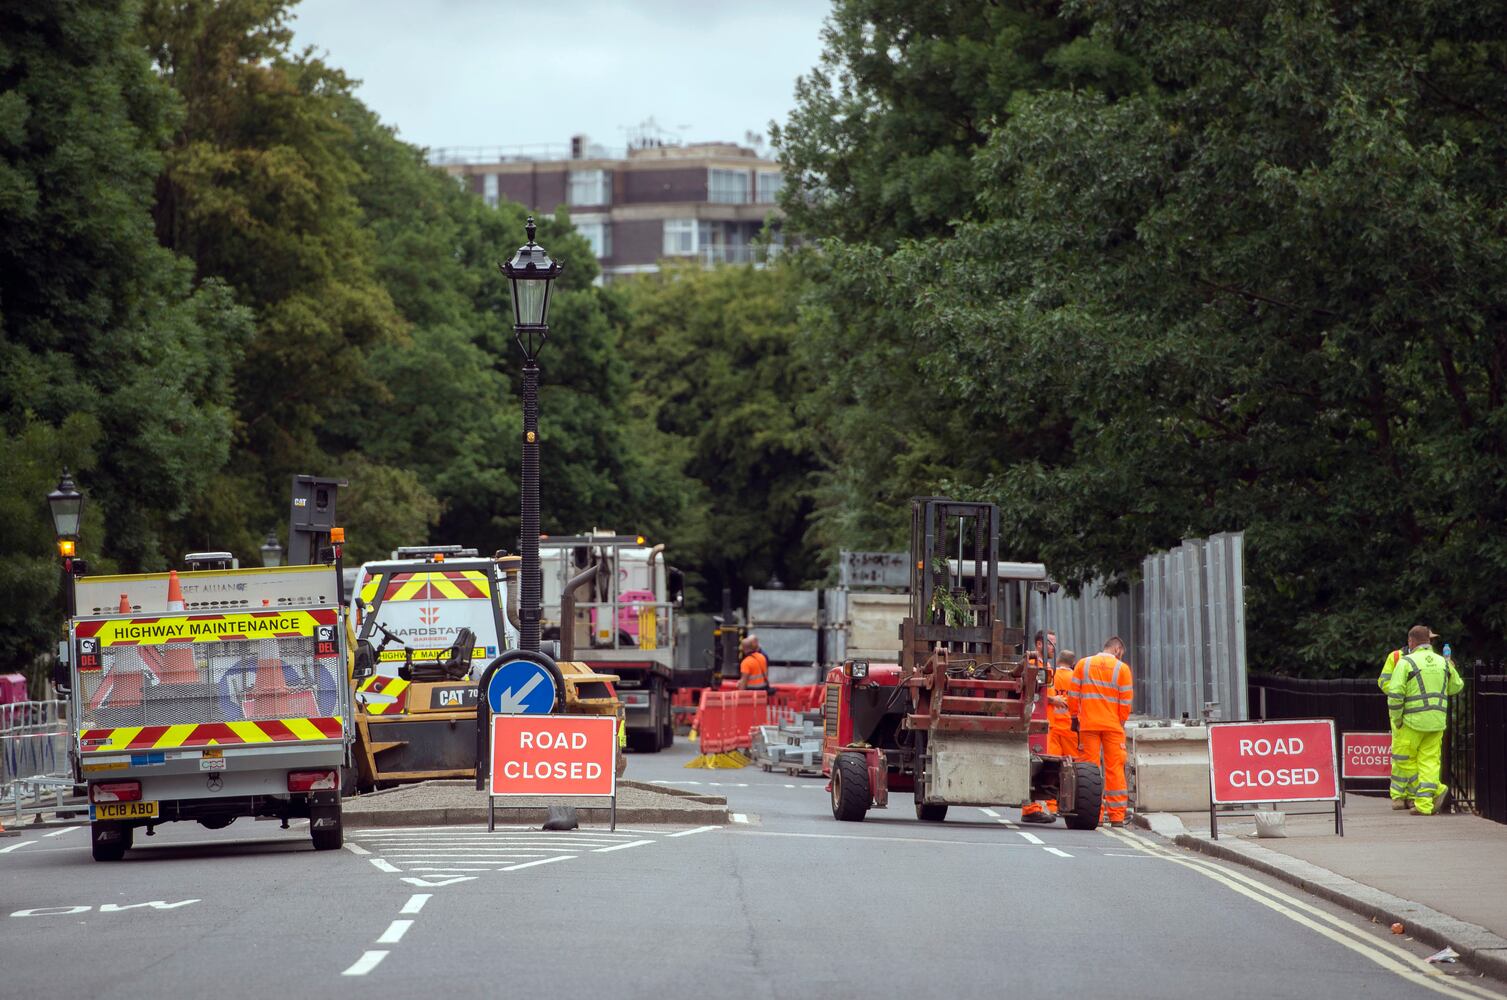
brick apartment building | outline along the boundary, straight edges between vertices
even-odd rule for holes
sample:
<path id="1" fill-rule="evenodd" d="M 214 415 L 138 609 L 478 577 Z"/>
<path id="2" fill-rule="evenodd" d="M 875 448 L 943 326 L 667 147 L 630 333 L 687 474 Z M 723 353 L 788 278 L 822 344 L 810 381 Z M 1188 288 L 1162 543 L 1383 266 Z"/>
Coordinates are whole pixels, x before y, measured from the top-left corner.
<path id="1" fill-rule="evenodd" d="M 731 143 L 697 143 L 681 145 L 651 140 L 630 145 L 625 154 L 614 156 L 577 136 L 568 149 L 504 150 L 435 150 L 430 159 L 491 205 L 504 198 L 523 204 L 539 215 L 552 214 L 563 203 L 576 227 L 592 245 L 605 277 L 657 271 L 664 258 L 690 258 L 705 264 L 751 262 L 778 250 L 780 212 L 775 203 L 783 180 L 778 162 L 761 157 L 755 150 Z M 763 238 L 771 246 L 755 247 L 767 223 L 772 231 Z"/>

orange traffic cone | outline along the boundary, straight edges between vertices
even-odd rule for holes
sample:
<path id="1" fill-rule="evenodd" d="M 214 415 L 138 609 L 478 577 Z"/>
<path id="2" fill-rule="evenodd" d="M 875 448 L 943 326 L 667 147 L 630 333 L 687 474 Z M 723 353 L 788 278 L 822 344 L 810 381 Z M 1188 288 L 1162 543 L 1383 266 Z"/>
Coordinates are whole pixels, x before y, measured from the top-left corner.
<path id="1" fill-rule="evenodd" d="M 108 704 L 110 708 L 139 707 L 142 703 L 144 686 L 143 681 L 144 666 L 140 656 L 140 647 L 122 646 L 114 651 L 111 674 L 112 680 L 107 697 Z"/>
<path id="2" fill-rule="evenodd" d="M 119 604 L 118 612 L 122 614 L 127 614 L 133 611 L 128 595 L 122 593 Z"/>
<path id="3" fill-rule="evenodd" d="M 181 612 L 185 610 L 185 605 L 180 584 L 176 570 L 171 570 L 168 587 L 167 612 Z"/>

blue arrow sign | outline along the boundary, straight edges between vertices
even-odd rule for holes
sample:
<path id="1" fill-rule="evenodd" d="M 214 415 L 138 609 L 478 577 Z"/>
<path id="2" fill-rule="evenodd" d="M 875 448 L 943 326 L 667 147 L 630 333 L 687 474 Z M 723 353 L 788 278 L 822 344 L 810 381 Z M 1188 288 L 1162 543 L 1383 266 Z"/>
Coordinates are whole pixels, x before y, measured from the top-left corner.
<path id="1" fill-rule="evenodd" d="M 521 659 L 506 663 L 496 669 L 488 683 L 487 698 L 493 714 L 548 714 L 554 706 L 557 695 L 556 685 L 550 672 L 544 665 Z"/>

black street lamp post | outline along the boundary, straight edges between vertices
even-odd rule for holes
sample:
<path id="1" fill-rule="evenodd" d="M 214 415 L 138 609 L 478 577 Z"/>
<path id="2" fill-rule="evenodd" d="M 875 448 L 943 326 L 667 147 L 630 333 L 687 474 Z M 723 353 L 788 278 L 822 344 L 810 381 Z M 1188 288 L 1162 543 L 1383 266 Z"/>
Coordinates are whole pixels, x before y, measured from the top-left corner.
<path id="1" fill-rule="evenodd" d="M 523 354 L 522 389 L 524 411 L 521 498 L 521 591 L 519 603 L 520 644 L 524 651 L 540 651 L 541 574 L 539 557 L 540 503 L 538 421 L 539 351 L 549 337 L 548 318 L 552 282 L 563 270 L 563 264 L 551 260 L 544 248 L 535 242 L 536 226 L 532 215 L 526 222 L 527 243 L 520 247 L 511 260 L 499 266 L 510 282 L 515 315 L 515 340 Z"/>
<path id="2" fill-rule="evenodd" d="M 66 614 L 71 619 L 75 614 L 75 597 L 72 585 L 77 554 L 77 543 L 80 531 L 85 498 L 77 489 L 66 466 L 56 489 L 47 495 L 47 501 L 54 528 L 61 563 Z"/>
<path id="3" fill-rule="evenodd" d="M 273 568 L 281 566 L 284 551 L 274 532 L 269 532 L 264 542 L 260 547 L 264 567 Z"/>

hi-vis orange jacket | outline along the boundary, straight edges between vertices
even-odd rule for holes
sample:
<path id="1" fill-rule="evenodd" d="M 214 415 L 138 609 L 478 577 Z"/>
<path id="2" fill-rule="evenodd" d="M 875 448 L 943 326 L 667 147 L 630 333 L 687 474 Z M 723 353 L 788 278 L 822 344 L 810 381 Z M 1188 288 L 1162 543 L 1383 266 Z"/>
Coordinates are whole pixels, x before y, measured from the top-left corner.
<path id="1" fill-rule="evenodd" d="M 1054 670 L 1051 686 L 1047 695 L 1067 697 L 1072 687 L 1073 668 L 1059 665 Z M 1050 729 L 1065 732 L 1072 732 L 1072 712 L 1068 709 L 1060 708 L 1048 702 L 1047 713 Z"/>
<path id="2" fill-rule="evenodd" d="M 1104 731 L 1123 732 L 1123 725 L 1131 711 L 1133 689 L 1130 667 L 1107 653 L 1100 653 L 1078 661 L 1074 668 L 1067 693 L 1069 710 L 1078 717 L 1080 732 Z"/>

